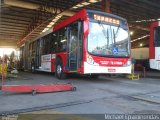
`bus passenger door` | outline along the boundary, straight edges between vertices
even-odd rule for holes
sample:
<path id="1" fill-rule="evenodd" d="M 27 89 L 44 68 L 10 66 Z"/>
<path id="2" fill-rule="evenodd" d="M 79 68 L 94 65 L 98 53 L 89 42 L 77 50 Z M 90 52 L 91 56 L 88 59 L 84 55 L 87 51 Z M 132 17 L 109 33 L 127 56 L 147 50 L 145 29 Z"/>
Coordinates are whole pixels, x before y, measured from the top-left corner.
<path id="1" fill-rule="evenodd" d="M 79 58 L 80 56 L 80 52 L 81 48 L 80 50 L 80 44 L 79 46 L 80 42 L 79 43 L 80 39 L 79 35 L 81 23 L 80 22 L 76 22 L 74 23 L 69 26 L 68 27 L 68 40 L 67 47 L 68 45 L 67 49 L 68 48 L 67 52 L 68 52 L 67 56 L 67 60 L 68 70 L 78 70 L 76 69 L 81 66 L 79 66 L 80 64 Z"/>

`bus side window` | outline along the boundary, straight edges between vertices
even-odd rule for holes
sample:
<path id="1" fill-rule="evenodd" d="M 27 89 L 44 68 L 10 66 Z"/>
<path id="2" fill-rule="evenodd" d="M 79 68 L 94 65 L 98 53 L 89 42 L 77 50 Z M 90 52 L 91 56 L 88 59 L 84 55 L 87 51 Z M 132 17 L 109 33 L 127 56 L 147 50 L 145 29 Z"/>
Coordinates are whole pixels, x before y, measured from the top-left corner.
<path id="1" fill-rule="evenodd" d="M 43 55 L 43 44 L 44 46 L 43 40 L 44 39 L 40 38 L 40 55 Z"/>
<path id="2" fill-rule="evenodd" d="M 57 39 L 58 37 L 57 41 L 57 45 L 56 49 L 57 47 L 56 51 L 58 52 L 62 52 L 66 50 L 66 45 L 67 41 L 66 43 L 67 39 L 66 32 L 66 28 L 62 28 L 59 32 L 58 35 Z"/>
<path id="3" fill-rule="evenodd" d="M 49 48 L 50 46 L 50 51 L 51 55 L 53 53 L 55 53 L 55 43 L 54 45 L 55 41 L 55 33 L 50 33 L 49 37 L 50 41 Z"/>
<path id="4" fill-rule="evenodd" d="M 45 42 L 44 47 L 44 54 L 50 54 L 52 49 L 51 48 L 51 34 L 48 35 L 44 37 L 45 41 L 43 42 Z"/>

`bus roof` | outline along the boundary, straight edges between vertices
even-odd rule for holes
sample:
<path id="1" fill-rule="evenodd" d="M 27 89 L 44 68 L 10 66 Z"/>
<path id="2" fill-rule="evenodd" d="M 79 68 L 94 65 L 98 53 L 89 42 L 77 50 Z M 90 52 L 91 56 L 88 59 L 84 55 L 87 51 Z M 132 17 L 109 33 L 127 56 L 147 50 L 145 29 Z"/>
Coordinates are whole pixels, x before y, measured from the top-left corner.
<path id="1" fill-rule="evenodd" d="M 53 31 L 59 30 L 61 28 L 66 26 L 75 21 L 79 19 L 83 20 L 87 19 L 87 16 L 86 9 L 84 9 L 75 14 L 71 17 L 70 17 L 67 19 L 57 24 L 53 27 Z"/>
<path id="2" fill-rule="evenodd" d="M 67 19 L 63 21 L 62 21 L 54 26 L 53 27 L 53 31 L 56 31 L 62 28 L 63 27 L 64 27 L 75 21 L 79 19 L 82 20 L 88 19 L 87 18 L 87 13 L 95 13 L 103 15 L 106 15 L 111 17 L 116 18 L 120 20 L 126 21 L 126 19 L 116 15 L 104 12 L 100 11 L 84 9 L 75 14 L 71 17 L 70 17 Z"/>

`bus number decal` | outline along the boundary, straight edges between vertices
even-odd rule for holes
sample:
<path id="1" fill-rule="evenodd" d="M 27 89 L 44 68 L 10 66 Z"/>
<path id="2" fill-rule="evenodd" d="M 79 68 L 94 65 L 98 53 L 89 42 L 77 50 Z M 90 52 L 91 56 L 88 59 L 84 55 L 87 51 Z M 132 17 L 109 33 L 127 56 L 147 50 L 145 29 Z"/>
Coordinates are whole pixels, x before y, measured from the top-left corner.
<path id="1" fill-rule="evenodd" d="M 112 68 L 108 68 L 108 72 L 116 72 L 116 69 Z"/>

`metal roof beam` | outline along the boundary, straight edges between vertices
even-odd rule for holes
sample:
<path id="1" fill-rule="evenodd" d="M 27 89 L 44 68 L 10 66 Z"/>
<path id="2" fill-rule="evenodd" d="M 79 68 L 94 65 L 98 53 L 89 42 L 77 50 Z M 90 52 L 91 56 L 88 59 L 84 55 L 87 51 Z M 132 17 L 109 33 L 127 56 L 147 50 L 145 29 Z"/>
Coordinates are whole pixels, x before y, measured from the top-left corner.
<path id="1" fill-rule="evenodd" d="M 24 20 L 29 22 L 33 19 L 29 18 L 20 16 L 16 16 L 11 14 L 2 14 L 0 15 L 4 17 L 3 18 L 11 19 L 15 20 L 14 19 L 22 21 Z"/>
<path id="2" fill-rule="evenodd" d="M 11 19 L 9 19 L 1 18 L 1 23 L 5 22 L 4 23 L 19 24 L 28 25 L 28 22 L 24 21 L 19 21 Z"/>
<path id="3" fill-rule="evenodd" d="M 0 47 L 3 48 L 1 47 L 6 48 L 4 47 L 13 48 L 17 48 L 17 46 L 15 42 L 9 43 L 11 42 L 4 42 L 2 39 L 0 42 Z"/>
<path id="4" fill-rule="evenodd" d="M 139 2 L 137 1 L 124 0 L 120 0 L 123 1 L 125 3 L 127 3 L 136 7 L 137 9 L 135 9 L 135 10 L 139 9 L 140 7 L 142 11 L 143 10 L 143 11 L 148 14 L 152 13 L 150 14 L 155 14 L 155 15 L 159 14 L 157 11 L 150 7 L 145 7 L 144 4 L 142 4 L 138 3 L 140 4 L 134 2 Z M 128 7 L 128 9 L 129 9 L 129 8 Z M 139 14 L 139 13 L 138 12 L 138 14 Z M 142 8 L 143 8 L 143 9 L 142 9 Z"/>
<path id="5" fill-rule="evenodd" d="M 6 30 L 8 31 L 2 30 L 0 33 L 3 34 L 5 34 L 10 35 L 8 34 L 12 35 L 12 34 L 17 36 L 18 34 L 18 36 L 21 35 L 21 32 L 17 31 L 19 32 L 15 31 L 10 31 Z"/>
<path id="6" fill-rule="evenodd" d="M 125 11 L 131 15 L 136 15 L 139 17 L 137 18 L 144 19 L 145 18 L 146 19 L 150 17 L 151 16 L 158 15 L 154 12 L 149 12 L 151 11 L 146 12 L 146 9 L 139 9 L 140 7 L 140 5 L 138 5 L 131 1 L 125 1 L 121 0 L 121 1 L 117 3 L 117 1 L 112 1 L 116 6 L 113 8 L 117 8 L 120 12 L 121 10 Z M 128 17 L 127 15 L 126 17 Z"/>
<path id="7" fill-rule="evenodd" d="M 21 35 L 24 30 L 12 29 L 7 27 L 3 28 L 0 27 L 0 30 L 4 31 L 8 31 L 13 32 L 11 31 L 16 32 L 21 32 Z"/>
<path id="8" fill-rule="evenodd" d="M 16 24 L 14 24 L 10 22 L 1 22 L 0 26 L 6 26 L 17 27 L 22 28 L 23 27 L 27 27 L 27 25 L 21 24 L 14 23 Z"/>
<path id="9" fill-rule="evenodd" d="M 15 6 L 16 7 L 30 9 L 35 10 L 39 10 L 37 9 L 41 8 L 41 5 L 33 3 L 23 1 L 17 0 L 4 0 L 4 4 L 11 6 Z M 61 13 L 61 9 L 57 9 L 57 7 L 55 11 L 55 8 L 50 9 L 52 8 L 46 8 L 47 12 L 54 13 Z M 73 12 L 69 11 L 65 11 L 63 12 L 62 12 L 63 15 L 72 16 L 73 14 Z"/>
<path id="10" fill-rule="evenodd" d="M 143 27 L 139 25 L 129 24 L 129 27 L 139 29 L 144 31 L 148 31 L 149 33 L 150 30 L 151 29 L 147 27 Z"/>
<path id="11" fill-rule="evenodd" d="M 16 29 L 18 32 L 18 30 L 23 31 L 26 29 L 24 28 L 23 28 L 19 26 L 20 27 L 12 26 L 0 25 L 0 29 L 7 29 L 11 30 L 11 31 Z"/>
<path id="12" fill-rule="evenodd" d="M 159 8 L 160 10 L 160 4 L 159 6 L 160 3 L 155 4 L 155 3 L 150 0 L 151 1 L 147 0 L 141 0 L 140 2 L 146 3 L 150 6 Z M 156 1 L 158 2 L 160 0 Z M 156 10 L 157 10 L 157 9 L 156 8 Z"/>
<path id="13" fill-rule="evenodd" d="M 10 22 L 23 23 L 21 24 L 25 23 L 23 24 L 29 24 L 27 23 L 31 21 L 21 20 L 13 18 L 12 19 L 9 17 L 3 17 L 5 16 L 1 17 L 1 21 L 5 21 L 3 22 L 7 21 Z"/>
<path id="14" fill-rule="evenodd" d="M 11 43 L 16 42 L 15 38 L 10 37 L 6 38 L 7 37 L 1 37 L 1 38 L 4 42 Z"/>

